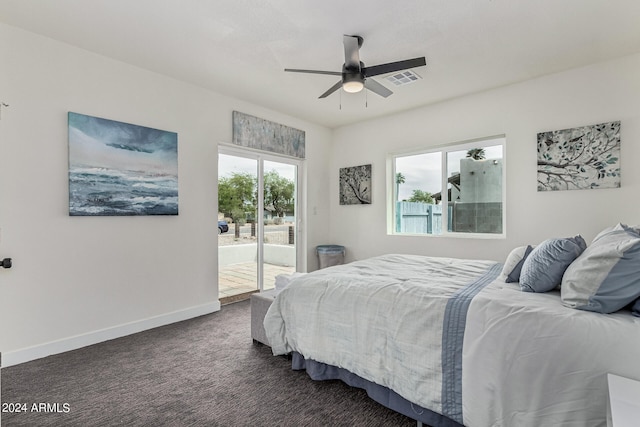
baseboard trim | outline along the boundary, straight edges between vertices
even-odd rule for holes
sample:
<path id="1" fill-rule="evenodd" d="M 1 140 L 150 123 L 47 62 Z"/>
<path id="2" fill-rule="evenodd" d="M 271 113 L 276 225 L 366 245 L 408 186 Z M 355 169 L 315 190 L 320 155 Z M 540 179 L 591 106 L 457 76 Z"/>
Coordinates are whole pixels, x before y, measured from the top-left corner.
<path id="1" fill-rule="evenodd" d="M 52 355 L 69 351 L 151 329 L 219 311 L 221 306 L 219 301 L 213 302 L 188 308 L 188 309 L 176 311 L 153 317 L 83 334 L 46 343 L 14 351 L 2 352 L 2 368 L 20 364 Z"/>

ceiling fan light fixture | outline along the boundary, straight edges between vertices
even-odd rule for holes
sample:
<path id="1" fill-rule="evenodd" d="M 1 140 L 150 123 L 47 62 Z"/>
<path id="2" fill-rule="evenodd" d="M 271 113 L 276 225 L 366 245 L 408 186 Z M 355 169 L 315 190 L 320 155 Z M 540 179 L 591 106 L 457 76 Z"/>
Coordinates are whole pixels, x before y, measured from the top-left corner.
<path id="1" fill-rule="evenodd" d="M 356 93 L 362 91 L 364 88 L 364 76 L 360 75 L 362 74 L 357 72 L 355 73 L 343 73 L 342 86 L 345 92 L 352 93 Z"/>
<path id="2" fill-rule="evenodd" d="M 343 88 L 345 92 L 352 93 L 356 93 L 362 91 L 364 87 L 364 83 L 360 81 L 354 80 L 352 81 L 345 81 L 343 84 Z"/>

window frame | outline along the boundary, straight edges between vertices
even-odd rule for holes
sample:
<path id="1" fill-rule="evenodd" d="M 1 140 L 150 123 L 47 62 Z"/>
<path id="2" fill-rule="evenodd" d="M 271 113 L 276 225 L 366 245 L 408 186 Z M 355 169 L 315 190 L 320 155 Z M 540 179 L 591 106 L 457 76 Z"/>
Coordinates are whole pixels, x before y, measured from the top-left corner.
<path id="1" fill-rule="evenodd" d="M 422 236 L 436 238 L 452 238 L 491 239 L 506 239 L 506 160 L 507 142 L 505 134 L 490 136 L 433 146 L 417 148 L 389 153 L 387 157 L 387 234 L 397 236 Z M 398 197 L 395 183 L 396 175 L 396 158 L 435 153 L 440 153 L 441 163 L 441 184 L 442 224 L 448 224 L 449 215 L 447 207 L 449 204 L 447 182 L 447 155 L 452 152 L 467 150 L 474 148 L 480 148 L 490 146 L 502 146 L 502 187 L 501 191 L 502 213 L 502 233 L 461 232 L 449 231 L 447 226 L 442 226 L 442 234 L 396 232 L 396 202 Z"/>

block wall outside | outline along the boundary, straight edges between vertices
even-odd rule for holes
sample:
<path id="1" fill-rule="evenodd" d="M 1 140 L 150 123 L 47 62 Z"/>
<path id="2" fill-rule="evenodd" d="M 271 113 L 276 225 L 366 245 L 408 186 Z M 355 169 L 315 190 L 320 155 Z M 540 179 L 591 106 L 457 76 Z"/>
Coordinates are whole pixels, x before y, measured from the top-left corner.
<path id="1" fill-rule="evenodd" d="M 492 233 L 498 234 L 502 232 L 502 202 L 462 203 L 458 202 L 453 204 L 453 216 L 452 220 L 454 232 Z"/>

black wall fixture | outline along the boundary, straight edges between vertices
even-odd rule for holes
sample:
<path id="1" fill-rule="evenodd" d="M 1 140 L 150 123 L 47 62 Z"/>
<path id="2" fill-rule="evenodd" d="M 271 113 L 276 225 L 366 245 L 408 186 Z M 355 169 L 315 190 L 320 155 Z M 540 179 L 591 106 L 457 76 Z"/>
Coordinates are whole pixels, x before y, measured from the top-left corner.
<path id="1" fill-rule="evenodd" d="M 12 259 L 10 258 L 5 258 L 1 261 L 0 262 L 0 267 L 7 268 L 7 269 L 12 267 Z"/>

